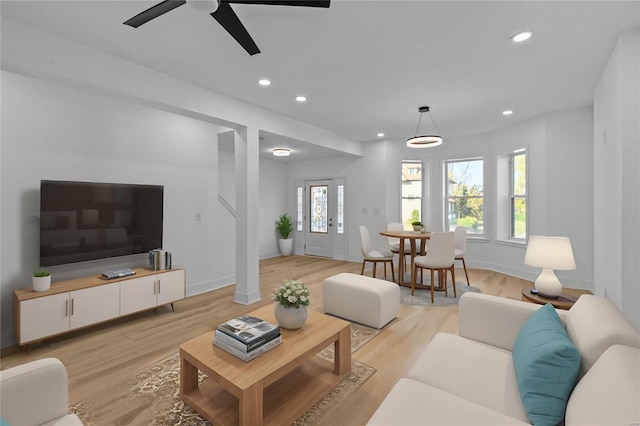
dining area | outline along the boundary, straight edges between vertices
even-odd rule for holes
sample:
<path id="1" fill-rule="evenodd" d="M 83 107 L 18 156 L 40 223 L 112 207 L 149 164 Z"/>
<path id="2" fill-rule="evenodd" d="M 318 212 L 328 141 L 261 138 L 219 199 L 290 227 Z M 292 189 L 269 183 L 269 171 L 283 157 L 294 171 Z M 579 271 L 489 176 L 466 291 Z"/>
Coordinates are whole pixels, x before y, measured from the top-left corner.
<path id="1" fill-rule="evenodd" d="M 365 265 L 369 262 L 373 263 L 372 277 L 376 277 L 378 263 L 383 263 L 386 279 L 388 263 L 391 270 L 392 280 L 400 286 L 411 288 L 412 297 L 416 290 L 430 290 L 432 304 L 435 291 L 443 291 L 448 298 L 448 277 L 450 273 L 454 298 L 457 297 L 455 270 L 455 260 L 461 261 L 468 286 L 469 280 L 464 256 L 466 250 L 467 228 L 463 226 L 456 226 L 455 230 L 448 232 L 433 232 L 420 227 L 415 230 L 409 230 L 401 223 L 387 223 L 387 229 L 378 232 L 386 239 L 387 245 L 385 249 L 373 247 L 368 229 L 364 226 L 360 226 L 361 245 L 363 258 L 361 276 L 365 271 Z M 428 285 L 424 283 L 425 269 L 430 272 L 430 281 Z M 395 259 L 397 259 L 397 280 L 394 265 Z"/>

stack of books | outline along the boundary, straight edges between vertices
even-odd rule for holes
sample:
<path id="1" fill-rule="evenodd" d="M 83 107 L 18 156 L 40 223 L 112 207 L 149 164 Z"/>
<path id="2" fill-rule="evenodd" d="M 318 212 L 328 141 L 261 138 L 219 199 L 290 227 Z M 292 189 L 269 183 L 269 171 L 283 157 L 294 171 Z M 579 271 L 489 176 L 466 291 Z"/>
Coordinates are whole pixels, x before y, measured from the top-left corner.
<path id="1" fill-rule="evenodd" d="M 282 340 L 279 326 L 267 322 L 259 318 L 245 315 L 230 320 L 218 325 L 214 335 L 213 344 L 231 354 L 245 361 L 249 361 L 280 344 Z"/>

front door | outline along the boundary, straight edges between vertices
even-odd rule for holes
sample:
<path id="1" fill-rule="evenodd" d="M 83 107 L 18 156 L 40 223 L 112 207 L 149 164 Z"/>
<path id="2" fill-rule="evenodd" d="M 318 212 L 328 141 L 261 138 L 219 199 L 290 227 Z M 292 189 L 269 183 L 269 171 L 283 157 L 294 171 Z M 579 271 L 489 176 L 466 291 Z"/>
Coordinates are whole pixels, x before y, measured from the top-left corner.
<path id="1" fill-rule="evenodd" d="M 305 253 L 309 255 L 328 257 L 334 257 L 334 245 L 335 231 L 334 226 L 335 198 L 334 191 L 335 185 L 333 180 L 319 180 L 317 181 L 306 181 L 307 209 L 307 217 L 305 233 L 306 248 Z"/>

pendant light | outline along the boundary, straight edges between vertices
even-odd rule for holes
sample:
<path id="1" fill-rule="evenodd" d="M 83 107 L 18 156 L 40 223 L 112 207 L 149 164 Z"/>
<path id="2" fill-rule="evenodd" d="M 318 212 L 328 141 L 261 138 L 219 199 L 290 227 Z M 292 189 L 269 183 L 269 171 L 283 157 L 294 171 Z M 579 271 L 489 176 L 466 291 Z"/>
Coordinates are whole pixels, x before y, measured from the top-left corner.
<path id="1" fill-rule="evenodd" d="M 418 108 L 419 113 L 420 113 L 418 125 L 416 129 L 415 136 L 407 139 L 407 146 L 413 148 L 417 148 L 434 147 L 442 144 L 443 140 L 441 136 L 437 135 L 418 135 L 418 133 L 422 116 L 423 113 L 428 112 L 432 122 L 438 134 L 440 133 L 430 113 L 430 106 L 423 106 Z"/>

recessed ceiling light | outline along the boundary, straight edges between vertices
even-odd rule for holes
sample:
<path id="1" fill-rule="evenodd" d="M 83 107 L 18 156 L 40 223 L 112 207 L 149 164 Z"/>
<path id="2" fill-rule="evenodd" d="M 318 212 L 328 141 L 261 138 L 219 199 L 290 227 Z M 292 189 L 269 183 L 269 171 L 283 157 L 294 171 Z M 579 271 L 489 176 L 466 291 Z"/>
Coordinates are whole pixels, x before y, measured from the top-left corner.
<path id="1" fill-rule="evenodd" d="M 514 114 L 513 113 L 513 111 L 511 110 L 506 110 L 501 113 L 506 116 Z"/>
<path id="2" fill-rule="evenodd" d="M 511 37 L 512 41 L 519 43 L 529 39 L 532 35 L 532 31 L 526 31 L 516 34 Z"/>
<path id="3" fill-rule="evenodd" d="M 271 85 L 271 81 L 267 79 L 260 79 L 259 81 L 258 79 L 258 84 L 262 86 L 269 86 Z"/>
<path id="4" fill-rule="evenodd" d="M 305 102 L 307 100 L 306 96 L 298 95 L 300 96 L 296 96 L 295 100 L 298 102 Z"/>
<path id="5" fill-rule="evenodd" d="M 277 148 L 273 149 L 273 155 L 276 156 L 289 156 L 290 154 L 290 150 L 286 148 Z"/>
<path id="6" fill-rule="evenodd" d="M 383 133 L 379 133 L 378 132 L 377 137 L 383 137 L 386 135 Z"/>

